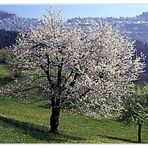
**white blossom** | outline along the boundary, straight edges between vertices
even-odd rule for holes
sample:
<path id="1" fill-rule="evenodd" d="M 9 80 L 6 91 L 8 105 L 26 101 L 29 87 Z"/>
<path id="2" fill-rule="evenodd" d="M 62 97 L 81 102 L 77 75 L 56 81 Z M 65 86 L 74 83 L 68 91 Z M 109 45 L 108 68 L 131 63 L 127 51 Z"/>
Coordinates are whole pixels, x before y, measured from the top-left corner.
<path id="1" fill-rule="evenodd" d="M 23 82 L 25 82 L 25 86 L 21 83 L 12 87 L 19 90 L 24 89 L 24 92 L 18 91 L 20 95 L 27 95 L 27 88 L 34 86 L 34 88 L 38 87 L 47 98 L 52 101 L 53 97 L 55 102 L 59 99 L 61 107 L 67 107 L 74 111 L 90 116 L 97 117 L 109 115 L 114 110 L 118 111 L 120 109 L 123 99 L 130 94 L 131 89 L 129 88 L 133 87 L 133 82 L 138 79 L 140 73 L 144 66 L 140 61 L 140 58 L 132 59 L 133 55 L 135 54 L 135 50 L 131 41 L 121 35 L 119 31 L 115 29 L 109 24 L 101 23 L 97 24 L 93 22 L 88 26 L 85 29 L 77 26 L 66 25 L 59 13 L 51 9 L 49 9 L 47 14 L 41 22 L 38 28 L 32 28 L 32 31 L 27 33 L 20 33 L 17 43 L 11 48 L 11 52 L 16 60 L 12 62 L 29 75 Z"/>

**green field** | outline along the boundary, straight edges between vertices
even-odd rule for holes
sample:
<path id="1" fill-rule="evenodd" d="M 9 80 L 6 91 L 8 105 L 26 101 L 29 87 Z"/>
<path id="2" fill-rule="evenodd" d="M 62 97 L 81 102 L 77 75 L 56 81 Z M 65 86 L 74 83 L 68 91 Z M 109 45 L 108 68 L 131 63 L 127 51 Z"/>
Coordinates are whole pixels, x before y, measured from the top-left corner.
<path id="1" fill-rule="evenodd" d="M 23 104 L 18 102 L 14 100 L 8 100 L 1 98 L 0 101 L 0 143 L 136 143 L 137 139 L 137 129 L 136 125 L 129 126 L 125 126 L 114 119 L 95 120 L 93 119 L 78 115 L 74 115 L 70 113 L 66 112 L 62 112 L 61 115 L 60 121 L 59 134 L 55 135 L 49 133 L 49 120 L 50 110 L 39 107 L 43 102 L 31 104 Z M 143 142 L 148 144 L 148 127 L 144 126 L 142 132 Z"/>
<path id="2" fill-rule="evenodd" d="M 8 65 L 4 64 L 0 64 L 0 76 L 1 78 L 6 77 L 10 77 L 11 76 L 11 72 Z"/>

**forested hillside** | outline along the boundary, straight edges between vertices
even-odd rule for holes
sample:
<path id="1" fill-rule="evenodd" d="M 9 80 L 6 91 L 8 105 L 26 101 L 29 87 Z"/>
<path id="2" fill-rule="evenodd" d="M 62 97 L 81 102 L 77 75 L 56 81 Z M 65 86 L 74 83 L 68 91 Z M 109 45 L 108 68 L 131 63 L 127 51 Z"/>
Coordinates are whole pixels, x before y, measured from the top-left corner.
<path id="1" fill-rule="evenodd" d="M 18 32 L 14 31 L 6 31 L 3 29 L 4 30 L 0 30 L 0 49 L 11 46 L 11 45 L 16 43 L 16 39 L 18 34 Z"/>

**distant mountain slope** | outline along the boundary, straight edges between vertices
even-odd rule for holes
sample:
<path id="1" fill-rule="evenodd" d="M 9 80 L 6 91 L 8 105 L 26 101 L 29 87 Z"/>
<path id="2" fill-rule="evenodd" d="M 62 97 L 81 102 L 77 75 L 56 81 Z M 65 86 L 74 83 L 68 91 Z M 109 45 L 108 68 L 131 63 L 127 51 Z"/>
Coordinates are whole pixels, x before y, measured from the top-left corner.
<path id="1" fill-rule="evenodd" d="M 3 19 L 16 17 L 16 15 L 12 13 L 9 13 L 4 11 L 0 11 L 0 20 L 4 20 Z"/>
<path id="2" fill-rule="evenodd" d="M 26 31 L 24 32 L 30 31 L 30 27 L 33 26 L 37 26 L 39 22 L 40 21 L 34 18 L 25 18 L 19 17 L 14 14 L 2 11 L 0 11 L 0 29 L 4 29 L 10 31 Z"/>
<path id="3" fill-rule="evenodd" d="M 108 22 L 120 30 L 124 32 L 129 37 L 134 40 L 138 40 L 144 42 L 148 42 L 148 12 L 145 12 L 141 14 L 141 15 L 133 17 L 128 17 L 112 18 L 114 17 L 100 18 L 98 17 L 94 18 L 90 17 L 86 18 L 82 18 L 78 17 L 76 18 L 70 19 L 67 21 L 69 24 L 76 25 L 76 24 L 81 26 L 84 27 L 85 25 L 89 25 L 89 22 L 93 21 L 98 22 L 103 21 Z"/>
<path id="4" fill-rule="evenodd" d="M 145 72 L 140 75 L 140 80 L 137 82 L 144 83 L 142 82 L 147 82 L 148 84 L 148 43 L 144 43 L 140 41 L 137 40 L 134 45 L 137 51 L 137 55 L 140 55 L 142 52 L 145 56 L 145 61 L 146 67 L 145 68 Z"/>
<path id="5" fill-rule="evenodd" d="M 90 17 L 82 18 L 79 17 L 70 19 L 67 20 L 67 23 L 74 25 L 78 24 L 83 27 L 90 24 L 88 23 L 91 21 L 99 22 L 102 20 L 108 22 L 119 29 L 123 31 L 129 37 L 134 40 L 138 40 L 144 42 L 148 42 L 148 12 L 143 12 L 141 15 L 133 17 L 128 17 L 112 18 L 114 17 L 100 18 L 98 17 L 94 18 Z M 19 17 L 16 15 L 15 14 L 2 11 L 0 11 L 0 29 L 4 29 L 10 31 L 26 31 L 24 32 L 30 31 L 30 27 L 39 25 L 39 20 L 34 18 L 27 18 Z"/>

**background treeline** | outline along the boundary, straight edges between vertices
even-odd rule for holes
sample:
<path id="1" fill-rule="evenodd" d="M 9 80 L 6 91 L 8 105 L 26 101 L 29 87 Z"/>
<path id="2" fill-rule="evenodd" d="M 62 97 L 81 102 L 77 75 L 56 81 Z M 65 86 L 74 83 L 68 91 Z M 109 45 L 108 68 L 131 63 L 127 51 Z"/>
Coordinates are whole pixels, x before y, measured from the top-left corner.
<path id="1" fill-rule="evenodd" d="M 0 31 L 0 49 L 11 46 L 13 44 L 15 44 L 17 35 L 18 35 L 18 32 L 14 31 L 6 31 L 3 29 L 1 30 Z"/>

